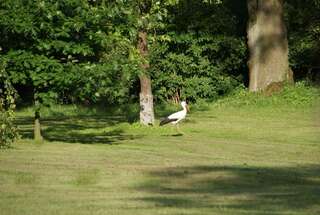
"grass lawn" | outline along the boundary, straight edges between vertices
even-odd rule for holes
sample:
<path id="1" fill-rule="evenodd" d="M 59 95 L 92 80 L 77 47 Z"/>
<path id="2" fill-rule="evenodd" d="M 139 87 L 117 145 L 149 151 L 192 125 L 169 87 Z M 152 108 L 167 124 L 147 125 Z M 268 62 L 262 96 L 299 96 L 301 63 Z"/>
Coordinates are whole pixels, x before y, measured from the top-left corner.
<path id="1" fill-rule="evenodd" d="M 126 117 L 120 114 L 71 114 L 57 114 L 43 118 L 43 134 L 46 139 L 45 144 L 35 145 L 31 139 L 32 133 L 32 117 L 28 111 L 18 113 L 17 122 L 23 138 L 10 149 L 0 151 L 0 215 L 51 215 L 118 214 L 122 215 L 183 214 L 201 215 L 214 214 L 320 214 L 320 125 L 319 114 L 314 108 L 285 106 L 273 107 L 222 107 L 210 105 L 193 111 L 180 126 L 185 135 L 179 135 L 172 126 L 144 128 L 136 123 L 129 124 Z"/>

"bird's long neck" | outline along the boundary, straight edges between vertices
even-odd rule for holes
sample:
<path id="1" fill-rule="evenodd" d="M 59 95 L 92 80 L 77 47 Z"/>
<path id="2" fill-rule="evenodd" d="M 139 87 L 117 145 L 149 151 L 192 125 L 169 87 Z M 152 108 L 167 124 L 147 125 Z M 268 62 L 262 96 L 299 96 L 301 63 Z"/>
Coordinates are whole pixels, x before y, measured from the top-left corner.
<path id="1" fill-rule="evenodd" d="M 187 112 L 187 110 L 186 106 L 181 106 L 183 107 L 183 111 Z"/>

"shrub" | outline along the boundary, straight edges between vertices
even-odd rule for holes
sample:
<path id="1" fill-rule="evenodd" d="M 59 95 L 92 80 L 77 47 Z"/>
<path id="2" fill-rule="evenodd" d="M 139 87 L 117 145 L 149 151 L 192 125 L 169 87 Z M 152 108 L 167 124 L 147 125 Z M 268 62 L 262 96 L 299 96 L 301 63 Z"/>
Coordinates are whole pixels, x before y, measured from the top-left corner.
<path id="1" fill-rule="evenodd" d="M 185 33 L 180 35 L 176 34 L 172 34 L 170 38 L 162 41 L 160 36 L 157 42 L 153 44 L 151 59 L 152 70 L 151 74 L 153 81 L 153 88 L 156 99 L 162 101 L 166 101 L 170 100 L 177 101 L 181 98 L 194 102 L 200 99 L 217 99 L 219 96 L 227 94 L 234 88 L 239 85 L 242 80 L 241 73 L 246 62 L 244 62 L 246 50 L 244 41 L 232 37 L 207 35 L 198 35 L 191 33 Z"/>
<path id="2" fill-rule="evenodd" d="M 18 137 L 17 129 L 15 125 L 14 126 L 14 122 L 15 96 L 15 91 L 10 82 L 6 74 L 4 67 L 0 70 L 0 126 L 0 148 L 6 148 L 10 146 L 12 142 L 14 142 Z"/>
<path id="3" fill-rule="evenodd" d="M 279 106 L 294 107 L 314 105 L 316 101 L 319 96 L 319 89 L 315 87 L 309 86 L 306 82 L 302 81 L 297 83 L 294 85 L 287 85 L 279 92 L 274 93 L 270 96 L 265 95 L 263 92 L 253 93 L 255 92 L 249 92 L 243 85 L 237 88 L 227 97 L 218 101 L 215 105 L 220 106 L 240 107 L 247 106 L 261 107 L 272 106 Z"/>

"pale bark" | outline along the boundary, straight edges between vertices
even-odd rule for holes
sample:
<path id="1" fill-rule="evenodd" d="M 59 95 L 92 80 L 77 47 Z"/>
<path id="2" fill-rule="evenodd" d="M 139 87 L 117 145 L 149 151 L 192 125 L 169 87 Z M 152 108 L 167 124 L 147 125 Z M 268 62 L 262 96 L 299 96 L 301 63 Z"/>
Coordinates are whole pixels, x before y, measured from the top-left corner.
<path id="1" fill-rule="evenodd" d="M 41 129 L 40 118 L 40 114 L 39 110 L 36 110 L 35 113 L 34 129 L 34 139 L 36 143 L 41 143 L 43 140 L 43 138 L 41 134 Z"/>
<path id="2" fill-rule="evenodd" d="M 154 123 L 154 117 L 153 100 L 153 96 L 151 90 L 151 83 L 150 77 L 146 75 L 141 75 L 143 76 L 140 76 L 141 89 L 140 96 L 140 122 L 145 125 L 153 125 Z"/>
<path id="3" fill-rule="evenodd" d="M 249 17 L 247 30 L 248 44 L 250 55 L 248 64 L 249 68 L 249 91 L 257 91 L 264 90 L 273 83 L 283 83 L 287 81 L 292 81 L 292 73 L 289 68 L 288 57 L 288 45 L 286 29 L 284 24 L 283 15 L 283 0 L 247 0 Z"/>
<path id="4" fill-rule="evenodd" d="M 147 40 L 147 32 L 143 31 L 140 31 L 138 37 L 139 35 L 138 48 L 140 53 L 142 57 L 145 61 L 141 66 L 144 71 L 142 72 L 144 73 L 139 76 L 141 89 L 140 92 L 140 123 L 144 125 L 153 125 L 154 123 L 154 115 L 153 102 L 153 98 L 151 84 L 151 80 L 149 75 L 147 75 L 147 71 L 149 67 L 149 65 L 146 59 L 148 55 Z"/>

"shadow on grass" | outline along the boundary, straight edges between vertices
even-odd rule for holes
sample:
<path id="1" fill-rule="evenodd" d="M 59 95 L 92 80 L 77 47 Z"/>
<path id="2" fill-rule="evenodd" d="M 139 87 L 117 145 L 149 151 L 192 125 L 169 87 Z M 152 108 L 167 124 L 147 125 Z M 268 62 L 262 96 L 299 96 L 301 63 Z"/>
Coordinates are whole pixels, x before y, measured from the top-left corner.
<path id="1" fill-rule="evenodd" d="M 176 137 L 180 137 L 184 135 L 183 133 L 176 133 L 178 134 L 173 134 L 169 136 Z"/>
<path id="2" fill-rule="evenodd" d="M 125 134 L 124 130 L 116 127 L 110 131 L 110 129 L 106 130 L 106 129 L 114 126 L 127 120 L 123 117 L 117 116 L 110 116 L 106 117 L 100 116 L 74 116 L 70 117 L 66 116 L 61 117 L 57 115 L 56 117 L 44 118 L 41 120 L 42 130 L 42 134 L 44 138 L 48 141 L 56 141 L 70 143 L 97 144 L 97 143 L 104 144 L 119 144 L 121 141 L 134 139 L 141 138 L 141 135 L 133 135 Z M 19 134 L 24 138 L 33 138 L 33 117 L 20 117 L 16 119 L 16 123 L 19 129 Z"/>
<path id="3" fill-rule="evenodd" d="M 299 210 L 312 210 L 312 214 L 320 211 L 320 166 L 285 167 L 274 168 L 268 167 L 228 166 L 199 166 L 168 168 L 149 173 L 151 179 L 142 184 L 135 189 L 149 193 L 147 197 L 134 200 L 141 201 L 150 202 L 154 204 L 158 207 L 168 207 L 197 209 L 201 208 L 239 210 L 255 214 L 259 211 L 264 212 L 268 211 L 268 214 L 276 214 L 280 212 L 287 212 Z"/>

